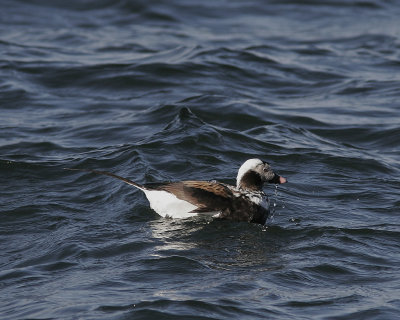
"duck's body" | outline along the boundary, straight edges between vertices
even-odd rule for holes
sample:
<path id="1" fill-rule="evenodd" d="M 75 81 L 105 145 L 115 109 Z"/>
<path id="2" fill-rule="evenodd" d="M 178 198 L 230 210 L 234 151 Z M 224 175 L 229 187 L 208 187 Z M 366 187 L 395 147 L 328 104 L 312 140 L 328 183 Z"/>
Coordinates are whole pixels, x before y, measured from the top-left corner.
<path id="1" fill-rule="evenodd" d="M 262 190 L 264 182 L 279 183 L 285 183 L 286 179 L 275 174 L 271 169 L 269 164 L 258 159 L 250 159 L 245 162 L 239 170 L 237 180 L 237 186 L 233 186 L 215 181 L 185 181 L 161 183 L 157 183 L 139 184 L 130 180 L 105 171 L 88 170 L 84 169 L 86 171 L 110 176 L 121 180 L 136 187 L 144 192 L 150 204 L 150 207 L 160 215 L 164 217 L 181 218 L 186 218 L 201 214 L 206 214 L 225 219 L 237 221 L 244 221 L 265 224 L 269 213 L 269 201 L 267 196 Z M 83 169 L 72 169 L 81 171 Z"/>
<path id="2" fill-rule="evenodd" d="M 150 203 L 151 208 L 163 217 L 182 218 L 186 218 L 201 214 L 213 215 L 212 216 L 231 220 L 264 223 L 268 215 L 269 204 L 268 199 L 264 192 L 260 191 L 250 192 L 244 192 L 233 186 L 214 181 L 182 181 L 177 182 L 154 184 L 146 184 L 141 187 Z"/>

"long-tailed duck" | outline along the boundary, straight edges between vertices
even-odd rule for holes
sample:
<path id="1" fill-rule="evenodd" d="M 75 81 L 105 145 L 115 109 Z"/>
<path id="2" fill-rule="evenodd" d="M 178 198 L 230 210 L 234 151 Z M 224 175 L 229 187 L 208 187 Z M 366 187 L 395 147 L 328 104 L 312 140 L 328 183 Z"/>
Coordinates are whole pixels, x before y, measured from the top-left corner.
<path id="1" fill-rule="evenodd" d="M 278 184 L 287 183 L 286 179 L 274 173 L 269 164 L 259 159 L 249 159 L 240 167 L 237 177 L 237 187 L 216 181 L 186 181 L 159 183 L 154 183 L 140 184 L 109 172 L 86 169 L 67 169 L 71 170 L 84 171 L 108 176 L 116 178 L 143 191 L 148 199 L 151 208 L 163 217 L 182 218 L 186 218 L 201 214 L 206 214 L 225 219 L 237 221 L 244 221 L 265 224 L 269 214 L 269 199 L 262 189 L 265 182 Z"/>

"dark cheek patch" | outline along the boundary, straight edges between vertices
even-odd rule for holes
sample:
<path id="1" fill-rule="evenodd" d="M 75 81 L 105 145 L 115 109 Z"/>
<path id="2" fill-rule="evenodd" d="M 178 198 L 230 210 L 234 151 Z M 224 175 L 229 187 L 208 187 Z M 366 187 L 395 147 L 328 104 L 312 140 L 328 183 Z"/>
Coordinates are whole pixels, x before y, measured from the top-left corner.
<path id="1" fill-rule="evenodd" d="M 259 174 L 253 171 L 249 171 L 242 177 L 241 182 L 241 187 L 245 189 L 252 190 L 261 190 L 263 185 L 263 182 Z"/>

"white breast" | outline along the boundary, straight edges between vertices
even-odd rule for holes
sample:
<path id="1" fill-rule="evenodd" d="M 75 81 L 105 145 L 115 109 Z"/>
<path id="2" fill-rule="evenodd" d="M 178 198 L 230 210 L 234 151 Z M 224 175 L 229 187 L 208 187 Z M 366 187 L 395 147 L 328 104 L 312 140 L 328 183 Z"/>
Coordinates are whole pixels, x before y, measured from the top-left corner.
<path id="1" fill-rule="evenodd" d="M 264 194 L 251 194 L 249 195 L 248 195 L 250 200 L 260 206 L 263 207 L 268 210 L 270 206 L 269 198 Z"/>
<path id="2" fill-rule="evenodd" d="M 225 185 L 233 192 L 234 196 L 238 197 L 243 196 L 243 193 L 249 200 L 258 205 L 266 209 L 267 210 L 269 210 L 270 206 L 270 202 L 268 196 L 263 192 L 244 192 L 238 188 L 237 187 L 233 187 L 233 188 L 228 185 Z"/>

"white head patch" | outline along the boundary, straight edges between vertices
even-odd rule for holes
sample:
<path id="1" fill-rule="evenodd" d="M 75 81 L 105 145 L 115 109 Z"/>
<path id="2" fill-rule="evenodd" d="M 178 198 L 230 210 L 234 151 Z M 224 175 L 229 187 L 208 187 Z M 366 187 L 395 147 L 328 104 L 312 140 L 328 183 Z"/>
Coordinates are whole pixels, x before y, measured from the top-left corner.
<path id="1" fill-rule="evenodd" d="M 237 179 L 237 187 L 239 187 L 239 183 L 246 172 L 247 172 L 254 169 L 259 165 L 263 165 L 263 161 L 262 161 L 259 159 L 250 159 L 243 163 L 238 172 Z"/>

